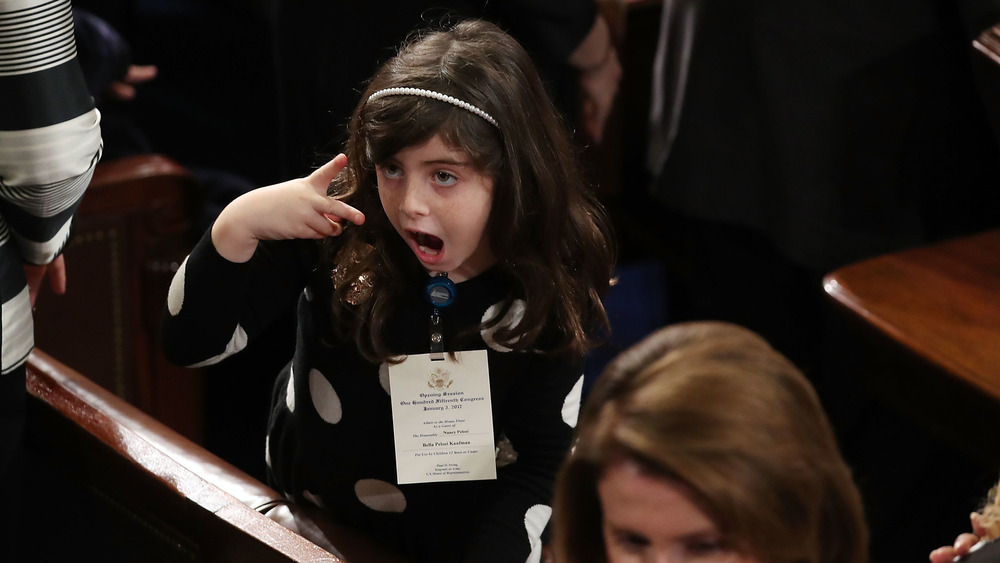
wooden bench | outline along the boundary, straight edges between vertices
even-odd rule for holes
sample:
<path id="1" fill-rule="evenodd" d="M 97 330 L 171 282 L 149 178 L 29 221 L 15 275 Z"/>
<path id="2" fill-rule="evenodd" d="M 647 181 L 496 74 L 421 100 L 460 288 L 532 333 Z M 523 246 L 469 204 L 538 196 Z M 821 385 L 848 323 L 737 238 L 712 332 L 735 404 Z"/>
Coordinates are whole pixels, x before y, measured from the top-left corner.
<path id="1" fill-rule="evenodd" d="M 404 560 L 310 509 L 285 502 L 277 492 L 220 459 L 111 392 L 37 349 L 31 356 L 27 369 L 28 409 L 26 447 L 34 469 L 27 481 L 35 486 L 23 520 L 44 531 L 43 541 L 29 542 L 41 550 L 65 548 L 75 558 L 90 559 L 84 555 L 98 555 L 100 560 L 169 561 L 207 561 L 392 563 Z M 29 556 L 25 561 L 61 560 Z"/>

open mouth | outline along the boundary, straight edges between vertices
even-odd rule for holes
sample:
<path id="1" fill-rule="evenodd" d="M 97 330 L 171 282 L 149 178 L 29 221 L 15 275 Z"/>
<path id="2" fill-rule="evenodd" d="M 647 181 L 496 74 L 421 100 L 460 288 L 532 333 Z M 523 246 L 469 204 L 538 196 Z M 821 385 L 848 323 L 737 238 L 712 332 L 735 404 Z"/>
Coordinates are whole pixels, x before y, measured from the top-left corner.
<path id="1" fill-rule="evenodd" d="M 422 253 L 433 256 L 439 254 L 443 247 L 443 241 L 436 236 L 424 233 L 411 231 L 409 234 L 419 250 Z"/>

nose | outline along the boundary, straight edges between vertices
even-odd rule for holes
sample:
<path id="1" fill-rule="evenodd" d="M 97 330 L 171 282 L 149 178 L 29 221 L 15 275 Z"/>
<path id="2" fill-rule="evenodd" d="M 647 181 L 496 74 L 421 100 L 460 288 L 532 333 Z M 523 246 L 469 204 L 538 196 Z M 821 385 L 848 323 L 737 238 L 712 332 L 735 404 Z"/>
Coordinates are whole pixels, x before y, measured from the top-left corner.
<path id="1" fill-rule="evenodd" d="M 426 188 L 419 180 L 408 178 L 406 182 L 400 203 L 400 211 L 408 216 L 416 217 L 426 215 L 430 212 L 427 199 Z"/>

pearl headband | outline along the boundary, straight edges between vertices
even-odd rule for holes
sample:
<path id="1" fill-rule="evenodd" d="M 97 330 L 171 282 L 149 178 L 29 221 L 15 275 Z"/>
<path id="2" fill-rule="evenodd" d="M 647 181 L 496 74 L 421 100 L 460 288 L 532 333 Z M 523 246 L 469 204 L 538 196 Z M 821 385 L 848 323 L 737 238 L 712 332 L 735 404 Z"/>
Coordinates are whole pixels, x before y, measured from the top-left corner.
<path id="1" fill-rule="evenodd" d="M 370 95 L 367 102 L 371 102 L 374 100 L 384 96 L 399 95 L 405 95 L 420 96 L 437 100 L 452 104 L 479 116 L 499 129 L 497 121 L 490 115 L 476 106 L 451 96 L 434 91 L 423 89 L 402 87 L 384 89 L 377 91 Z"/>

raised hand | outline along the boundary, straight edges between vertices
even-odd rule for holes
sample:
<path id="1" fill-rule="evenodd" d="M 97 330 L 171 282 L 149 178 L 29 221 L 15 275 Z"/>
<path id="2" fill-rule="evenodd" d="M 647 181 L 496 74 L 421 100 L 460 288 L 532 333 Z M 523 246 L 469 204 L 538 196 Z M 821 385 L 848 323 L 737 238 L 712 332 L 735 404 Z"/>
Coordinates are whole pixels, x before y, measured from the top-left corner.
<path id="1" fill-rule="evenodd" d="M 104 91 L 105 95 L 117 101 L 131 101 L 136 97 L 137 91 L 137 86 L 154 79 L 157 75 L 158 71 L 157 67 L 153 65 L 129 65 L 126 74 L 119 79 L 111 82 Z"/>
<path id="2" fill-rule="evenodd" d="M 245 262 L 252 257 L 260 240 L 317 239 L 342 234 L 344 227 L 343 220 L 360 226 L 366 220 L 362 212 L 333 197 L 326 196 L 328 186 L 347 164 L 347 156 L 340 154 L 308 176 L 256 189 L 237 198 L 224 209 L 212 227 L 212 241 L 220 255 L 233 262 Z"/>

